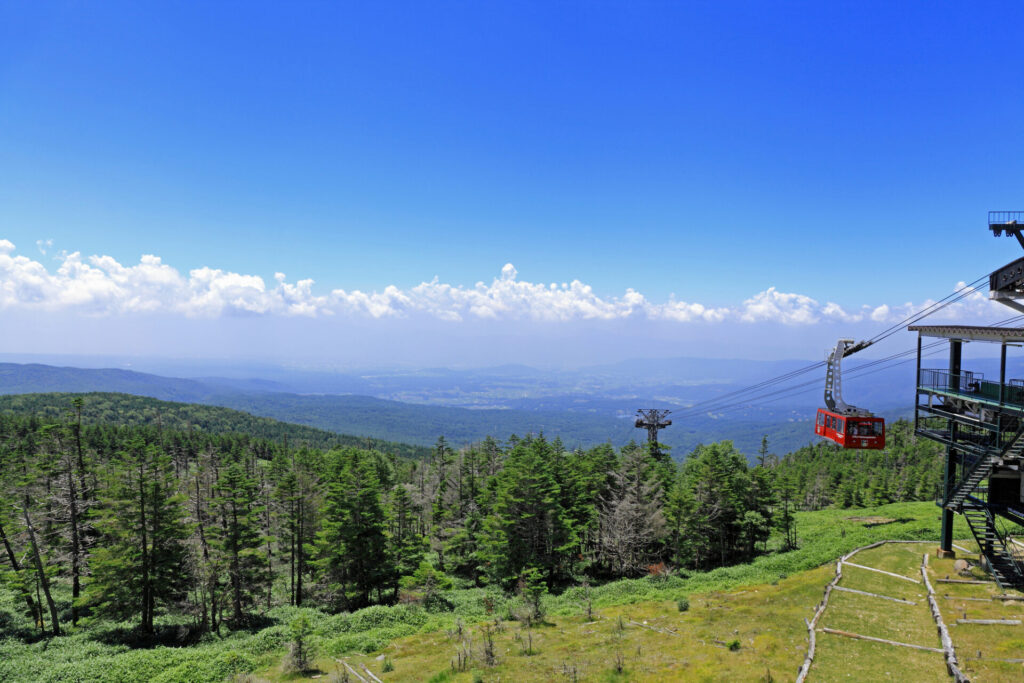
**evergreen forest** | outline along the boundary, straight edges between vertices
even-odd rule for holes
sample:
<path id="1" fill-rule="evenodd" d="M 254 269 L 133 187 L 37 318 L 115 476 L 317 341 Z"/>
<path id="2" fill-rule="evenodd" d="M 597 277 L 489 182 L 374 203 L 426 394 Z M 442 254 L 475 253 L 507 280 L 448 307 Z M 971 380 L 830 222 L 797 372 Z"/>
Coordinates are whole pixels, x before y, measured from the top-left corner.
<path id="1" fill-rule="evenodd" d="M 827 443 L 807 447 L 778 459 L 766 441 L 752 466 L 727 440 L 697 447 L 678 463 L 657 446 L 635 443 L 569 451 L 557 437 L 525 434 L 454 450 L 442 436 L 424 457 L 411 457 L 386 447 L 311 447 L 299 439 L 254 437 L 241 431 L 185 429 L 175 420 L 83 421 L 102 397 L 68 397 L 63 415 L 0 413 L 0 540 L 3 546 L 3 581 L 16 595 L 39 635 L 52 636 L 101 619 L 131 622 L 140 639 L 155 637 L 158 617 L 170 615 L 194 636 L 257 625 L 273 607 L 312 605 L 329 612 L 348 612 L 376 604 L 412 603 L 444 611 L 446 586 L 485 586 L 505 592 L 553 593 L 582 583 L 708 569 L 749 561 L 765 551 L 770 533 L 781 533 L 783 551 L 797 546 L 794 511 L 930 499 L 936 492 L 941 470 L 941 451 L 914 438 L 908 422 L 892 424 L 886 451 L 841 453 Z"/>

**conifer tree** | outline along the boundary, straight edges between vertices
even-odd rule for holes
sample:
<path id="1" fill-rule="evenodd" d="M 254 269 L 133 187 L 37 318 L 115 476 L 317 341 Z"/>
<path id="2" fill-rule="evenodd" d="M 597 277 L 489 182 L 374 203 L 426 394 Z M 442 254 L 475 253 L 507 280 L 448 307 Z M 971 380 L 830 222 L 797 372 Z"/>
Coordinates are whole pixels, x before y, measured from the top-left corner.
<path id="1" fill-rule="evenodd" d="M 105 540 L 92 554 L 91 563 L 92 579 L 85 592 L 84 602 L 92 605 L 97 613 L 123 617 L 137 616 L 142 632 L 152 633 L 157 606 L 173 604 L 184 598 L 190 577 L 183 571 L 188 530 L 184 521 L 183 496 L 177 493 L 171 458 L 136 437 L 121 455 L 107 466 L 108 480 L 96 525 Z"/>
<path id="2" fill-rule="evenodd" d="M 667 531 L 663 508 L 661 484 L 658 471 L 660 462 L 648 447 L 635 446 L 624 450 L 622 464 L 614 475 L 610 495 L 601 505 L 601 525 L 603 530 L 601 556 L 614 573 L 621 575 L 637 574 L 653 562 Z"/>
<path id="3" fill-rule="evenodd" d="M 492 512 L 484 522 L 484 538 L 481 556 L 487 575 L 492 581 L 506 583 L 514 579 L 528 566 L 541 570 L 549 583 L 566 568 L 566 557 L 578 543 L 558 501 L 559 487 L 551 471 L 552 449 L 541 436 L 515 442 L 505 461 L 505 467 L 497 476 Z"/>
<path id="4" fill-rule="evenodd" d="M 262 552 L 265 539 L 260 532 L 262 507 L 255 481 L 240 462 L 233 462 L 220 472 L 220 478 L 213 488 L 215 497 L 212 503 L 221 520 L 221 526 L 214 526 L 214 546 L 220 555 L 227 574 L 231 594 L 233 621 L 238 625 L 245 621 L 247 611 L 252 607 L 270 579 Z"/>
<path id="5" fill-rule="evenodd" d="M 408 484 L 396 484 L 392 489 L 387 512 L 389 553 L 394 563 L 396 577 L 408 576 L 415 572 L 423 560 L 426 542 L 416 527 L 417 511 L 413 503 Z"/>
<path id="6" fill-rule="evenodd" d="M 321 529 L 316 538 L 316 565 L 325 596 L 331 603 L 352 610 L 367 605 L 374 590 L 381 597 L 383 589 L 394 585 L 394 571 L 387 550 L 386 523 L 377 474 L 365 454 L 353 448 L 329 453 L 325 478 L 325 488 Z"/>

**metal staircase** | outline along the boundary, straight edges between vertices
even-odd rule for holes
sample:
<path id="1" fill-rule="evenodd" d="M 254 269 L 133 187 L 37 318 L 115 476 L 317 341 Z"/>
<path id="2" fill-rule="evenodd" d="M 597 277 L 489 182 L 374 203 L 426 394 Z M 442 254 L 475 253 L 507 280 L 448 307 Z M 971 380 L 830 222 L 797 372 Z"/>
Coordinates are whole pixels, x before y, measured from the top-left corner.
<path id="1" fill-rule="evenodd" d="M 1017 431 L 1012 440 L 1000 452 L 979 457 L 968 472 L 947 499 L 944 505 L 947 509 L 957 510 L 984 479 L 990 475 L 994 467 L 1002 464 L 1004 460 L 1019 458 L 1024 454 L 1024 428 Z"/>
<path id="2" fill-rule="evenodd" d="M 990 573 L 1002 589 L 1024 587 L 1024 565 L 1014 557 L 1007 546 L 1005 539 L 996 528 L 994 518 L 988 507 L 978 499 L 970 497 L 963 502 L 963 514 L 982 553 L 988 560 Z"/>

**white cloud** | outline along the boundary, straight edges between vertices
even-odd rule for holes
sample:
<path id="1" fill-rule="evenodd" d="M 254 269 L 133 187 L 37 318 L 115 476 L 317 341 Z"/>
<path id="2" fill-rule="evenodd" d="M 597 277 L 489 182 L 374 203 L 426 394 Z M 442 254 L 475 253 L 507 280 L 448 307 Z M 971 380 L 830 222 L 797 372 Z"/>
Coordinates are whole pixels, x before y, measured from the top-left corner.
<path id="1" fill-rule="evenodd" d="M 778 292 L 773 286 L 766 290 L 745 301 L 739 312 L 740 319 L 745 322 L 777 321 L 786 324 L 810 324 L 818 321 L 823 309 L 815 300 L 808 296 L 799 294 Z"/>
<path id="2" fill-rule="evenodd" d="M 556 322 L 576 320 L 615 320 L 634 319 L 677 323 L 768 322 L 800 327 L 821 322 L 895 322 L 934 303 L 864 306 L 850 311 L 833 302 L 822 304 L 806 294 L 780 292 L 773 286 L 732 307 L 710 307 L 697 302 L 679 301 L 673 296 L 663 303 L 653 302 L 640 292 L 629 288 L 620 296 L 602 296 L 580 280 L 548 284 L 523 281 L 513 264 L 507 263 L 490 283 L 478 282 L 471 287 L 443 283 L 436 277 L 404 290 L 392 285 L 374 292 L 338 289 L 318 295 L 310 278 L 290 283 L 284 273 L 277 272 L 269 286 L 262 277 L 203 267 L 183 274 L 154 255 L 143 255 L 137 264 L 125 266 L 110 256 L 83 257 L 79 252 L 61 253 L 52 272 L 40 262 L 18 254 L 12 242 L 0 238 L 0 309 L 47 310 L 74 310 L 95 315 L 160 312 L 199 318 L 214 318 L 227 315 L 331 316 L 344 315 L 383 319 L 423 315 L 446 321 L 489 320 L 530 320 Z M 1009 317 L 1004 308 L 988 300 L 985 291 L 972 289 L 964 299 L 941 310 L 935 320 Z M 40 250 L 50 247 L 51 241 L 40 242 Z"/>

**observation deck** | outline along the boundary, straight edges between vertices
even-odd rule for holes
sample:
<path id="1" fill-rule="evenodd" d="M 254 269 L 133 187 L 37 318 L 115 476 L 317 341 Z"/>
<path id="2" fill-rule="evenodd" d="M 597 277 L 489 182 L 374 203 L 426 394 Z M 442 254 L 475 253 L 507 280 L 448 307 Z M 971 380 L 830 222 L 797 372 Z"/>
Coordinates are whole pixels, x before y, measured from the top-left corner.
<path id="1" fill-rule="evenodd" d="M 1006 378 L 1007 349 L 1024 345 L 1024 329 L 1011 327 L 991 327 L 952 325 L 909 326 L 910 331 L 918 333 L 917 374 L 915 409 L 915 434 L 946 446 L 945 476 L 938 503 L 944 509 L 940 553 L 952 554 L 953 513 L 962 514 L 988 560 L 994 576 L 1004 586 L 1024 586 L 1024 563 L 1007 543 L 1006 532 L 999 529 L 998 518 L 1018 523 L 1024 518 L 1024 379 Z M 999 379 L 995 381 L 962 367 L 962 346 L 971 342 L 994 343 L 1000 346 Z M 949 341 L 949 363 L 945 369 L 921 368 L 922 342 L 925 337 L 945 339 Z"/>

